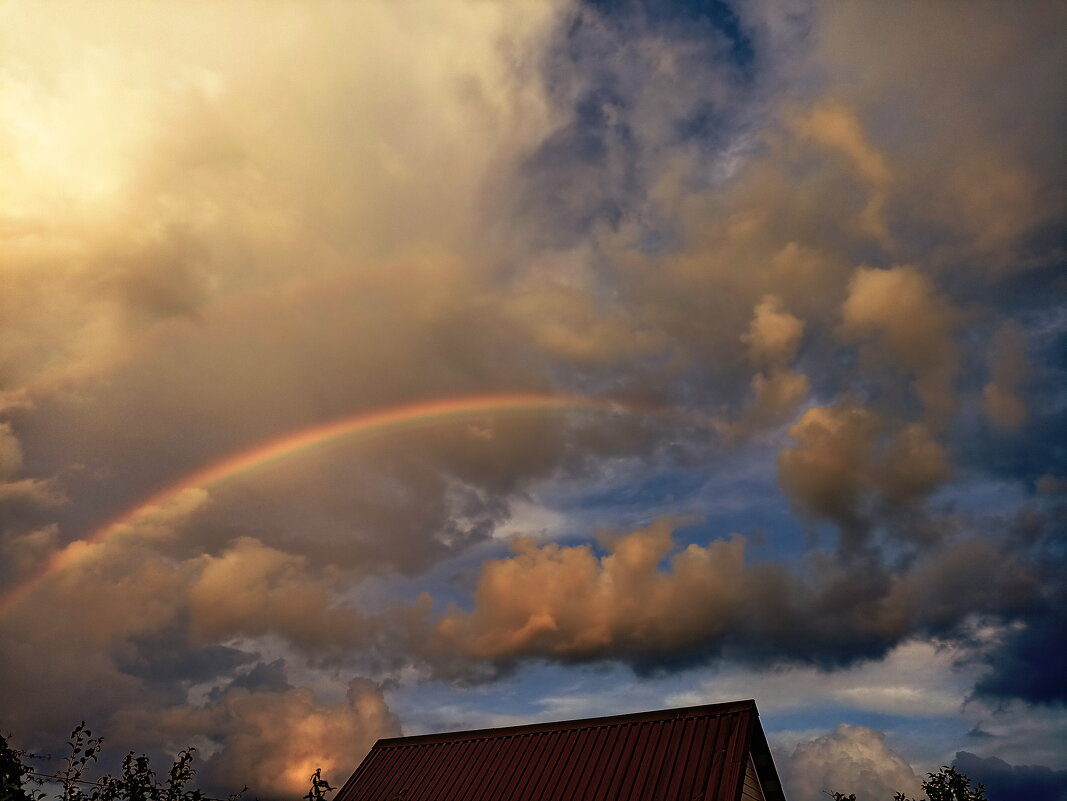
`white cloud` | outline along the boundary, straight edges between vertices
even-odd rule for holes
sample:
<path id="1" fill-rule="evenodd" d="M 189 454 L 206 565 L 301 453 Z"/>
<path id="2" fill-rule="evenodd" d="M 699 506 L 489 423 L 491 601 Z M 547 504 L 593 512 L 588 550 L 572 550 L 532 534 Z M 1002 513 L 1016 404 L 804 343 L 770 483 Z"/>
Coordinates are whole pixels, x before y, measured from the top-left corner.
<path id="1" fill-rule="evenodd" d="M 876 801 L 892 797 L 895 792 L 904 792 L 909 795 L 917 793 L 920 779 L 905 760 L 887 745 L 885 733 L 864 727 L 841 723 L 834 732 L 798 743 L 786 761 L 779 759 L 779 773 L 792 801 L 824 801 L 828 792 L 856 793 L 858 801 Z"/>
<path id="2" fill-rule="evenodd" d="M 919 717 L 960 716 L 968 692 L 984 668 L 975 665 L 961 666 L 959 661 L 967 652 L 956 646 L 928 641 L 912 640 L 896 646 L 882 659 L 863 662 L 846 669 L 828 672 L 814 668 L 798 667 L 759 671 L 730 668 L 702 682 L 698 689 L 669 696 L 667 700 L 670 705 L 688 705 L 723 702 L 744 697 L 754 697 L 761 711 L 771 715 L 815 707 L 840 709 L 844 715 L 850 710 Z"/>

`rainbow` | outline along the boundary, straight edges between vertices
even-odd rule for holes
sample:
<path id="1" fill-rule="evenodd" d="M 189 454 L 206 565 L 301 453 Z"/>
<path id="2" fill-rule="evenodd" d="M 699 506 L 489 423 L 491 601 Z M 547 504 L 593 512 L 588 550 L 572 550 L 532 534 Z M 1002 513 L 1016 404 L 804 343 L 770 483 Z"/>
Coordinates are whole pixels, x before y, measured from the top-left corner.
<path id="1" fill-rule="evenodd" d="M 204 488 L 309 450 L 321 444 L 342 438 L 377 435 L 489 414 L 588 409 L 606 411 L 626 411 L 631 407 L 615 401 L 590 397 L 529 393 L 514 393 L 458 397 L 416 402 L 361 412 L 299 430 L 224 457 L 164 486 L 112 518 L 83 538 L 70 543 L 47 560 L 44 565 L 0 597 L 0 615 L 4 614 L 39 587 L 47 578 L 79 562 L 91 550 L 89 546 L 103 541 L 176 498 L 181 493 L 192 488 Z"/>

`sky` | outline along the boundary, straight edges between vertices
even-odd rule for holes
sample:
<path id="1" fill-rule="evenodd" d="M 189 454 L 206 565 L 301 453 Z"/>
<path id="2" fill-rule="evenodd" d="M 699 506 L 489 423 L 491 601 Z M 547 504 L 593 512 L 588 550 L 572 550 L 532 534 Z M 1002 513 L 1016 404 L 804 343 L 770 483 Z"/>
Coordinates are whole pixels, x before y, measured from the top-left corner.
<path id="1" fill-rule="evenodd" d="M 106 736 L 104 769 L 132 749 L 162 758 L 195 745 L 201 788 L 224 796 L 246 784 L 263 801 L 301 796 L 315 767 L 340 785 L 378 737 L 583 717 L 755 698 L 791 800 L 816 801 L 829 789 L 886 799 L 948 763 L 985 782 L 993 799 L 1067 799 L 1067 529 L 1066 165 L 1067 7 L 1061 2 L 820 2 L 816 0 L 362 0 L 358 2 L 0 2 L 0 726 L 19 746 L 57 758 L 79 720 Z"/>

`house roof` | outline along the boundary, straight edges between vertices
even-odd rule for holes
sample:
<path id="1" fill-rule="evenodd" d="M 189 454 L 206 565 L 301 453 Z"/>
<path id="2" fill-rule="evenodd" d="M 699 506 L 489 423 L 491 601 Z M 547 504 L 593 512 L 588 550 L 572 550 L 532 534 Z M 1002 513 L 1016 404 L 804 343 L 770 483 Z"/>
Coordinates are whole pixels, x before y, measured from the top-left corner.
<path id="1" fill-rule="evenodd" d="M 785 801 L 753 700 L 589 719 L 378 740 L 333 801 L 740 801 L 749 759 L 768 801 Z"/>

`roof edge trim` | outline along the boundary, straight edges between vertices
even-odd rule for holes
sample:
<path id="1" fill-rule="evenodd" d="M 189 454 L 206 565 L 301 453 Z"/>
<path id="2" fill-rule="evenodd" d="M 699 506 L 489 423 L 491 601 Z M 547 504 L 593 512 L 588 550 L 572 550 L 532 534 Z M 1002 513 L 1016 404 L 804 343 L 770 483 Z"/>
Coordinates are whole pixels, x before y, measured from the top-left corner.
<path id="1" fill-rule="evenodd" d="M 587 728 L 639 722 L 722 715 L 750 711 L 758 717 L 755 700 L 750 699 L 740 701 L 600 717 L 547 722 L 494 728 L 447 732 L 379 739 L 373 749 L 400 747 L 444 741 L 456 741 L 502 737 L 534 732 Z"/>

